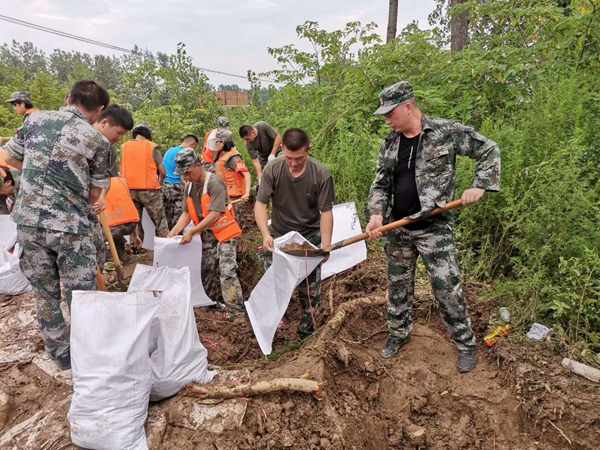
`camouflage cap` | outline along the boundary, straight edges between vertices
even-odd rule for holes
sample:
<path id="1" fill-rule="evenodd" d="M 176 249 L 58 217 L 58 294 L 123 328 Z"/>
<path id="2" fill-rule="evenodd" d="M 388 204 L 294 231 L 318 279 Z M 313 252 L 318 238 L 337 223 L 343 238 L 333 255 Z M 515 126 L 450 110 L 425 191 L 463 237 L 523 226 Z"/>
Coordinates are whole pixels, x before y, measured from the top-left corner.
<path id="1" fill-rule="evenodd" d="M 216 149 L 216 143 L 221 142 L 227 143 L 228 142 L 233 142 L 233 136 L 232 132 L 224 128 L 220 128 L 210 133 L 207 141 L 207 145 L 209 149 L 215 151 Z"/>
<path id="2" fill-rule="evenodd" d="M 194 150 L 187 148 L 177 153 L 175 161 L 176 165 L 175 170 L 175 174 L 180 176 L 184 175 L 185 171 L 194 165 L 200 162 Z"/>
<path id="3" fill-rule="evenodd" d="M 17 91 L 12 93 L 10 98 L 6 100 L 6 103 L 13 103 L 18 101 L 21 102 L 27 102 L 33 105 L 31 93 L 26 91 Z"/>
<path id="4" fill-rule="evenodd" d="M 387 114 L 400 104 L 410 99 L 415 97 L 413 89 L 411 85 L 408 81 L 400 81 L 383 89 L 379 94 L 380 106 L 374 113 L 376 115 L 383 115 Z"/>
<path id="5" fill-rule="evenodd" d="M 217 126 L 220 128 L 225 128 L 229 126 L 230 124 L 230 122 L 228 118 L 224 116 L 219 116 L 216 120 Z"/>

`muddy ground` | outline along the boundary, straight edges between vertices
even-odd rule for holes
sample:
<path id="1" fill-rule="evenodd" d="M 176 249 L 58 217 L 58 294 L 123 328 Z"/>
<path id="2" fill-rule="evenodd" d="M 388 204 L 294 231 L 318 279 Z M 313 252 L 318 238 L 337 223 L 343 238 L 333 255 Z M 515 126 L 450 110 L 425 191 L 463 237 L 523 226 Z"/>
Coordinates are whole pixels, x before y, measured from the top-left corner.
<path id="1" fill-rule="evenodd" d="M 551 343 L 530 344 L 515 336 L 503 339 L 491 350 L 481 350 L 479 366 L 471 373 L 460 376 L 455 369 L 456 353 L 438 317 L 426 280 L 421 276 L 417 287 L 416 324 L 412 340 L 396 359 L 384 360 L 379 355 L 385 341 L 385 264 L 381 257 L 374 256 L 366 263 L 325 283 L 318 317 L 319 333 L 302 342 L 297 337 L 300 308 L 294 300 L 275 338 L 275 352 L 267 359 L 261 354 L 246 317 L 229 318 L 221 311 L 198 309 L 196 315 L 200 338 L 209 351 L 209 362 L 223 371 L 216 382 L 235 384 L 245 381 L 274 379 L 280 377 L 308 377 L 324 384 L 318 399 L 310 394 L 280 393 L 207 404 L 184 393 L 151 405 L 147 428 L 151 449 L 384 449 L 600 449 L 600 387 L 563 369 Z M 0 302 L 0 390 L 11 398 L 6 425 L 0 430 L 0 448 L 57 450 L 73 448 L 66 419 L 71 393 L 69 372 L 57 372 L 52 363 L 43 357 L 42 341 L 36 329 L 34 300 L 27 294 Z M 486 331 L 498 305 L 480 300 L 479 287 L 467 284 L 466 289 L 475 328 L 480 338 Z M 242 283 L 247 295 L 261 272 L 250 241 L 241 256 L 243 262 Z M 136 262 L 151 262 L 151 254 L 133 256 L 127 270 L 130 274 Z"/>

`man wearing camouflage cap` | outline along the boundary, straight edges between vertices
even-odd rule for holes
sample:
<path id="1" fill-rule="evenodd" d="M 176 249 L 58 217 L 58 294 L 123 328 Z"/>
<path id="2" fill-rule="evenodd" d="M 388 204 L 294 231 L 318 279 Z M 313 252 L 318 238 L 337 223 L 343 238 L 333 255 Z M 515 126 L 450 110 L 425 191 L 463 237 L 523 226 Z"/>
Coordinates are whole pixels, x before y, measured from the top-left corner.
<path id="1" fill-rule="evenodd" d="M 222 127 L 208 137 L 207 147 L 211 152 L 211 157 L 214 162 L 210 170 L 223 181 L 226 186 L 230 208 L 234 208 L 239 213 L 239 208 L 246 206 L 245 202 L 249 199 L 251 184 L 250 174 L 241 156 L 235 147 L 232 132 Z M 224 301 L 229 305 L 243 306 L 243 295 L 237 272 L 238 268 L 237 259 L 237 239 L 231 239 L 218 244 L 219 271 L 221 287 Z"/>
<path id="2" fill-rule="evenodd" d="M 31 95 L 28 91 L 18 91 L 17 92 L 13 92 L 9 99 L 6 100 L 6 103 L 10 103 L 15 109 L 15 112 L 17 115 L 24 116 L 25 120 L 33 113 L 39 111 L 39 109 L 34 107 Z"/>
<path id="3" fill-rule="evenodd" d="M 392 131 L 381 145 L 376 175 L 370 190 L 368 208 L 371 217 L 366 229 L 372 239 L 380 237 L 379 227 L 388 222 L 408 216 L 412 218 L 426 217 L 429 210 L 443 206 L 454 197 L 456 155 L 468 156 L 476 161 L 475 179 L 471 187 L 461 195 L 464 206 L 478 202 L 486 191 L 500 191 L 500 151 L 497 144 L 478 133 L 472 128 L 454 121 L 427 117 L 418 108 L 411 85 L 405 80 L 385 88 L 380 94 L 380 106 L 374 114 L 382 115 Z M 422 220 L 391 233 L 386 238 L 389 286 L 388 319 L 389 337 L 382 354 L 385 358 L 394 357 L 409 340 L 412 327 L 412 304 L 414 296 L 416 257 L 421 256 L 428 270 L 434 296 L 439 301 L 442 318 L 459 350 L 457 367 L 461 373 L 471 371 L 476 365 L 476 343 L 464 298 L 452 228 L 452 219 L 448 214 Z"/>
<path id="4" fill-rule="evenodd" d="M 215 225 L 219 224 L 222 229 L 228 225 L 221 223 L 227 208 L 227 191 L 223 182 L 215 175 L 206 171 L 193 150 L 185 149 L 176 155 L 176 173 L 187 182 L 184 188 L 184 210 L 177 223 L 169 233 L 168 237 L 174 237 L 183 231 L 189 223 L 193 222 L 194 226 L 183 234 L 181 244 L 185 245 L 191 241 L 194 235 L 200 234 L 202 241 L 202 279 L 204 287 L 209 297 L 214 301 L 220 301 L 221 292 L 225 301 L 233 299 L 234 302 L 227 302 L 230 306 L 239 307 L 234 296 L 228 295 L 218 278 L 219 268 L 219 259 L 218 248 L 220 244 Z"/>

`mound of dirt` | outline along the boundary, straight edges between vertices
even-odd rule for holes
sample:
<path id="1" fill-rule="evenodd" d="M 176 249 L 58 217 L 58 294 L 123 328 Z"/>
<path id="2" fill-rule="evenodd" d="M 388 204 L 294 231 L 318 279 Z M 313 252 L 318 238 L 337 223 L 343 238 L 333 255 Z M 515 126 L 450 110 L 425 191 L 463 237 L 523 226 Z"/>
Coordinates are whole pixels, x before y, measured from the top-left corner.
<path id="1" fill-rule="evenodd" d="M 600 441 L 599 386 L 572 375 L 560 367 L 558 357 L 544 348 L 504 339 L 492 350 L 480 352 L 480 364 L 471 374 L 459 375 L 455 369 L 456 351 L 445 335 L 425 279 L 418 279 L 415 310 L 417 320 L 412 339 L 397 358 L 386 360 L 379 355 L 386 339 L 385 260 L 376 256 L 352 271 L 329 279 L 322 288 L 322 304 L 317 315 L 318 333 L 301 342 L 296 331 L 302 312 L 294 299 L 274 339 L 275 352 L 266 359 L 261 353 L 245 316 L 230 318 L 219 310 L 197 308 L 196 316 L 200 338 L 209 351 L 209 362 L 221 369 L 215 383 L 227 386 L 284 378 L 312 379 L 322 384 L 320 395 L 286 392 L 222 400 L 200 400 L 186 392 L 150 406 L 147 432 L 151 449 L 443 449 L 559 449 L 570 448 L 595 449 Z M 68 374 L 56 373 L 45 359 L 35 319 L 35 304 L 29 294 L 0 304 L 0 390 L 11 398 L 7 424 L 0 432 L 0 448 L 29 449 L 72 449 L 66 417 L 71 393 Z M 494 304 L 477 302 L 477 287 L 466 286 L 475 328 L 480 338 L 487 328 Z M 255 266 L 241 274 L 244 285 L 260 275 L 260 262 L 254 253 L 240 255 Z M 134 257 L 133 261 L 149 262 L 151 253 Z"/>

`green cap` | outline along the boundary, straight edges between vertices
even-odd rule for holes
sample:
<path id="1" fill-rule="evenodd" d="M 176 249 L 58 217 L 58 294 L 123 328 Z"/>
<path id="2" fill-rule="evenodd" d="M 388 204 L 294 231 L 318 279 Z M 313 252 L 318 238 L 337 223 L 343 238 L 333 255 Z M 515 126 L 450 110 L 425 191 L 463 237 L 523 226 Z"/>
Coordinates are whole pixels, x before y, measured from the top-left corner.
<path id="1" fill-rule="evenodd" d="M 18 101 L 21 102 L 26 102 L 32 104 L 33 104 L 32 99 L 31 93 L 26 91 L 17 91 L 12 93 L 10 98 L 6 100 L 6 103 L 13 103 Z"/>
<path id="2" fill-rule="evenodd" d="M 383 89 L 379 94 L 380 106 L 374 113 L 376 115 L 383 115 L 387 114 L 400 104 L 415 97 L 413 89 L 411 85 L 408 81 L 400 81 Z"/>
<path id="3" fill-rule="evenodd" d="M 192 149 L 187 148 L 177 153 L 175 163 L 176 163 L 175 172 L 176 175 L 182 176 L 185 172 L 188 169 L 199 162 L 199 160 L 195 153 Z"/>

